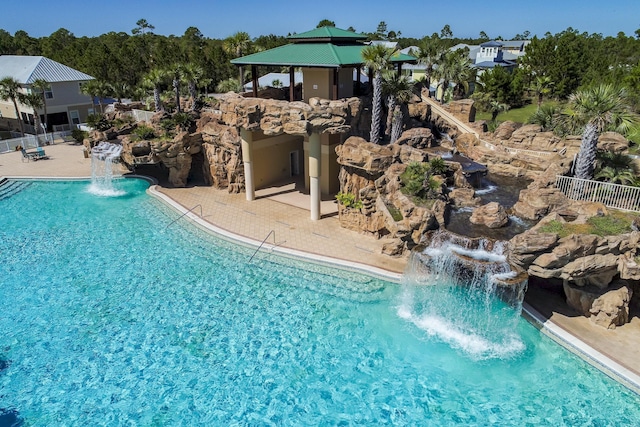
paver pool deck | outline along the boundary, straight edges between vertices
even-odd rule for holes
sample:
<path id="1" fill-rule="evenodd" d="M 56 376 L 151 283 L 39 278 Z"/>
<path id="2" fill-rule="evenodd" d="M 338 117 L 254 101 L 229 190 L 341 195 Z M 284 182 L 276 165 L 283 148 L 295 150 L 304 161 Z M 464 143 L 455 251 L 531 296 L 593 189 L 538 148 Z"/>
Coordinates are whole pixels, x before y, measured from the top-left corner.
<path id="1" fill-rule="evenodd" d="M 334 201 L 324 201 L 321 208 L 323 216 L 319 221 L 312 221 L 308 210 L 304 208 L 306 198 L 288 188 L 257 192 L 255 201 L 247 201 L 244 194 L 230 194 L 224 190 L 216 190 L 210 187 L 166 188 L 156 186 L 155 190 L 169 199 L 184 212 L 200 204 L 203 221 L 229 236 L 238 236 L 257 245 L 273 230 L 266 243 L 267 248 L 280 250 L 303 253 L 308 257 L 336 261 L 344 265 L 358 265 L 362 270 L 374 272 L 387 271 L 392 279 L 399 279 L 407 263 L 407 258 L 394 258 L 381 254 L 381 248 L 386 241 L 341 228 L 339 224 Z M 634 315 L 630 323 L 614 330 L 607 330 L 594 324 L 584 317 L 570 312 L 559 294 L 540 288 L 531 288 L 527 293 L 526 302 L 530 317 L 534 317 L 543 332 L 560 341 L 582 357 L 613 371 L 616 376 L 636 391 L 640 390 L 640 318 Z M 91 160 L 84 157 L 83 146 L 61 143 L 44 148 L 50 159 L 24 163 L 20 152 L 0 154 L 0 177 L 51 177 L 88 178 L 91 174 Z M 200 208 L 196 208 L 189 217 L 200 216 Z"/>

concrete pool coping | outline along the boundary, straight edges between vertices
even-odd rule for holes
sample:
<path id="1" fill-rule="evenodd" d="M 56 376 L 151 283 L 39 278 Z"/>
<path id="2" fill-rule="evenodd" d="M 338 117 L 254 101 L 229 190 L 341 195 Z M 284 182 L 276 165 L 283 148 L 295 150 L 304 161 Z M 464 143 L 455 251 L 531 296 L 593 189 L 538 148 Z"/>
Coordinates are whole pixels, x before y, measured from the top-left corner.
<path id="1" fill-rule="evenodd" d="M 575 335 L 568 332 L 552 320 L 546 317 L 526 302 L 523 306 L 523 316 L 546 335 L 553 340 L 601 371 L 636 393 L 640 394 L 640 376 L 617 361 L 590 346 Z M 317 264 L 335 266 L 350 271 L 355 271 L 399 284 L 403 274 L 344 259 L 335 258 L 284 247 L 275 244 L 265 243 L 263 248 L 279 255 L 300 259 Z M 211 221 L 201 218 L 165 193 L 160 192 L 152 179 L 146 176 L 128 175 L 127 177 L 143 179 L 151 183 L 147 192 L 155 199 L 160 201 L 190 220 L 193 224 L 224 239 L 255 248 L 263 242 L 217 226 Z M 8 179 L 21 180 L 28 180 L 83 181 L 90 180 L 90 177 L 74 176 L 0 176 L 0 183 Z"/>

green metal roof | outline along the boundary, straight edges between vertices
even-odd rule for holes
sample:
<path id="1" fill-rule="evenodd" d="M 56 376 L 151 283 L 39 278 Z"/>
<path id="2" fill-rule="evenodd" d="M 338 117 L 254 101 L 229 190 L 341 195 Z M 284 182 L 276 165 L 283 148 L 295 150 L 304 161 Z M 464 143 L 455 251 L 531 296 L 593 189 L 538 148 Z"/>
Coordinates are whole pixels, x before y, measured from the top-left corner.
<path id="1" fill-rule="evenodd" d="M 293 43 L 231 60 L 234 65 L 263 65 L 305 67 L 338 68 L 342 66 L 357 65 L 364 63 L 361 52 L 367 45 L 360 44 L 343 46 L 330 43 Z M 398 52 L 392 56 L 392 62 L 407 62 L 416 61 L 415 57 Z"/>
<path id="2" fill-rule="evenodd" d="M 288 38 L 296 42 L 300 42 L 304 40 L 327 41 L 355 41 L 368 39 L 366 35 L 361 34 L 346 30 L 334 27 L 325 26 L 302 33 L 289 36 Z"/>

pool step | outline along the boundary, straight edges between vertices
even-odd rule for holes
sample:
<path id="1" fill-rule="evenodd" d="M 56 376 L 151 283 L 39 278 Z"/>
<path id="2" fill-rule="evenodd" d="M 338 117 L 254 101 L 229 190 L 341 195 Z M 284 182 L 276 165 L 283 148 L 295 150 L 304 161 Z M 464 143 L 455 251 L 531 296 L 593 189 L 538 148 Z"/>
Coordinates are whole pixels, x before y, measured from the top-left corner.
<path id="1" fill-rule="evenodd" d="M 11 197 L 32 185 L 32 183 L 28 181 L 22 181 L 6 180 L 0 184 L 0 201 Z"/>

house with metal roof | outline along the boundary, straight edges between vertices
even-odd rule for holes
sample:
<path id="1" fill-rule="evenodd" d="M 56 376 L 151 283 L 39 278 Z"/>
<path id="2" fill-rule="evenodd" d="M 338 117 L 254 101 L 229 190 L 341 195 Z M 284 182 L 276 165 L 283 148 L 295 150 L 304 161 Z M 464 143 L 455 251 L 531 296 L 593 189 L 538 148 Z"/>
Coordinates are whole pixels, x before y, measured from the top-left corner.
<path id="1" fill-rule="evenodd" d="M 19 105 L 20 117 L 16 117 L 13 103 L 9 100 L 0 100 L 0 115 L 2 119 L 2 124 L 12 129 L 16 127 L 16 120 L 22 120 L 25 124 L 34 126 L 34 114 L 40 114 L 41 123 L 46 123 L 49 130 L 67 128 L 74 124 L 85 122 L 88 115 L 93 113 L 93 103 L 91 97 L 82 93 L 80 89 L 83 83 L 94 79 L 92 76 L 45 57 L 39 56 L 1 55 L 0 60 L 0 79 L 10 77 L 19 82 L 24 93 L 30 93 L 34 82 L 41 79 L 49 83 L 49 87 L 45 91 L 47 117 L 44 117 L 44 109 L 34 111 L 31 107 L 21 104 Z"/>
<path id="2" fill-rule="evenodd" d="M 295 101 L 293 88 L 296 84 L 294 70 L 299 67 L 303 75 L 303 83 L 302 100 L 306 102 L 311 98 L 316 97 L 327 99 L 347 98 L 358 94 L 354 87 L 354 69 L 356 73 L 356 81 L 360 81 L 360 74 L 364 61 L 362 57 L 362 50 L 367 46 L 364 42 L 368 36 L 333 27 L 321 27 L 310 31 L 289 36 L 291 43 L 268 50 L 233 59 L 232 63 L 238 66 L 251 66 L 252 73 L 254 96 L 257 96 L 258 79 L 257 72 L 257 66 L 268 66 L 289 67 L 289 73 L 290 101 Z M 400 68 L 403 63 L 415 61 L 415 57 L 398 52 L 392 58 L 392 62 Z"/>

